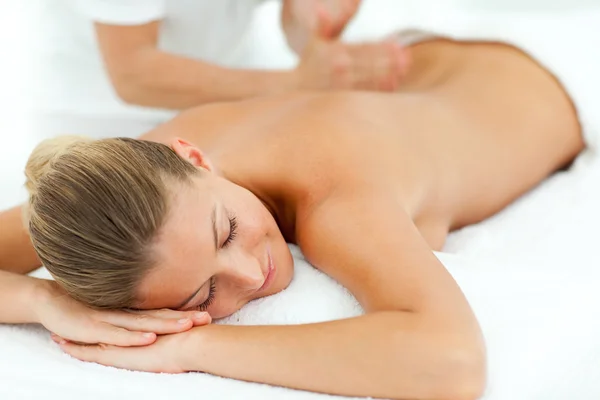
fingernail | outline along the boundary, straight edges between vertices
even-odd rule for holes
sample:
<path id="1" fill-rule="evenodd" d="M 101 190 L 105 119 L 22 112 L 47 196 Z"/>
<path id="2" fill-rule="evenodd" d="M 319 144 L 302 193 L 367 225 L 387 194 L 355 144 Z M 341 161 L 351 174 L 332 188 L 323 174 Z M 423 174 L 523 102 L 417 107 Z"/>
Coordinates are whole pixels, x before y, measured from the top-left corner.
<path id="1" fill-rule="evenodd" d="M 147 333 L 143 333 L 143 335 L 142 336 L 146 338 L 154 338 L 154 333 L 149 332 Z"/>
<path id="2" fill-rule="evenodd" d="M 182 318 L 184 319 L 179 319 L 177 322 L 180 324 L 186 324 L 190 321 L 189 318 Z"/>
<path id="3" fill-rule="evenodd" d="M 207 314 L 206 312 L 198 312 L 194 314 L 194 319 L 196 319 L 198 320 L 206 318 Z"/>

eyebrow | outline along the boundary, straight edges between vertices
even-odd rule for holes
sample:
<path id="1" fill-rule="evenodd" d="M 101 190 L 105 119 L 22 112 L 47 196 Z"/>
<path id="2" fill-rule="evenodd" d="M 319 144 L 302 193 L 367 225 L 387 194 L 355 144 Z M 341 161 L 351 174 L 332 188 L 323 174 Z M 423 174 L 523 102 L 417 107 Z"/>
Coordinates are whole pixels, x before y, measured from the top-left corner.
<path id="1" fill-rule="evenodd" d="M 216 219 L 216 213 L 217 209 L 216 205 L 212 208 L 211 217 L 211 221 L 213 233 L 215 250 L 218 248 L 218 239 Z M 180 309 L 187 305 L 202 289 L 206 285 L 205 281 L 196 291 L 194 291 L 192 295 L 185 299 L 185 301 L 180 304 L 176 309 Z"/>

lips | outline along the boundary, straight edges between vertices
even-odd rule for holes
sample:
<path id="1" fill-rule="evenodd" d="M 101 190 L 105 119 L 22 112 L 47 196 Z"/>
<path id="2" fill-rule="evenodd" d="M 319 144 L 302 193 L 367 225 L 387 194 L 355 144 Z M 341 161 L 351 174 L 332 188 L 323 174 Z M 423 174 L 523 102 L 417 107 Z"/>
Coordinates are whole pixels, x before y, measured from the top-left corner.
<path id="1" fill-rule="evenodd" d="M 268 270 L 267 275 L 263 284 L 256 292 L 260 292 L 266 290 L 271 284 L 274 278 L 275 272 L 275 266 L 273 262 L 271 254 L 269 249 L 267 250 L 268 260 Z"/>

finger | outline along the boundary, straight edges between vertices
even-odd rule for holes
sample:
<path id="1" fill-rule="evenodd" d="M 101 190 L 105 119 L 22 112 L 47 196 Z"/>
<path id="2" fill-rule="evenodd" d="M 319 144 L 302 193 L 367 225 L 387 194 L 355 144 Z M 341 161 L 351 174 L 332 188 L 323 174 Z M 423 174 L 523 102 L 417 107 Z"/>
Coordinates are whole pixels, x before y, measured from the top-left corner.
<path id="1" fill-rule="evenodd" d="M 180 373 L 185 371 L 177 365 L 170 365 L 156 350 L 151 347 L 132 347 L 126 348 L 115 346 L 101 344 L 97 345 L 79 345 L 68 342 L 60 345 L 62 350 L 73 357 L 82 361 L 91 362 L 103 365 L 126 369 L 153 372 Z"/>
<path id="2" fill-rule="evenodd" d="M 403 64 L 404 60 L 402 47 L 401 47 L 395 43 L 385 41 L 378 48 L 379 55 L 373 57 L 376 61 L 375 70 L 374 74 L 379 90 L 392 91 L 397 89 L 404 73 L 403 68 Z"/>
<path id="3" fill-rule="evenodd" d="M 171 309 L 158 309 L 156 310 L 142 310 L 131 312 L 137 314 L 146 314 L 154 317 L 175 319 L 188 318 L 194 318 L 195 313 L 199 313 L 203 314 L 207 312 L 195 311 L 179 311 Z"/>
<path id="4" fill-rule="evenodd" d="M 99 345 L 81 345 L 67 342 L 60 344 L 61 349 L 66 353 L 82 361 L 97 363 L 108 366 L 112 366 L 120 368 L 128 368 L 132 369 L 136 367 L 131 365 L 131 358 L 126 348 L 120 348 L 113 346 L 101 344 Z"/>
<path id="5" fill-rule="evenodd" d="M 202 325 L 210 323 L 210 316 L 204 312 L 178 312 L 174 311 L 168 312 L 164 311 L 161 313 L 154 313 L 154 315 L 147 313 L 139 313 L 117 312 L 108 314 L 102 317 L 104 322 L 127 329 L 131 331 L 146 332 L 153 332 L 159 334 L 166 334 L 182 332 L 188 330 L 194 326 Z"/>
<path id="6" fill-rule="evenodd" d="M 364 53 L 363 46 L 359 44 L 347 45 L 347 52 L 348 56 L 351 61 L 351 67 L 348 73 L 351 86 L 352 89 L 364 89 L 364 70 L 363 61 Z"/>
<path id="7" fill-rule="evenodd" d="M 334 89 L 349 89 L 353 88 L 353 60 L 348 51 L 347 46 L 342 45 L 338 45 L 337 48 L 332 47 L 332 68 L 333 70 L 332 85 Z"/>
<path id="8" fill-rule="evenodd" d="M 168 309 L 161 309 L 159 310 L 152 310 L 140 312 L 141 313 L 150 315 L 155 317 L 177 319 L 190 318 L 195 326 L 199 326 L 209 324 L 213 321 L 209 313 L 204 311 L 179 311 Z"/>
<path id="9" fill-rule="evenodd" d="M 212 318 L 209 313 L 205 312 L 195 312 L 192 320 L 194 324 L 194 326 L 198 326 L 207 325 L 212 323 Z"/>
<path id="10" fill-rule="evenodd" d="M 377 44 L 367 43 L 353 46 L 350 51 L 354 60 L 354 67 L 355 88 L 365 90 L 370 90 L 379 89 L 383 80 L 382 73 L 382 58 L 380 46 Z"/>
<path id="11" fill-rule="evenodd" d="M 331 14 L 323 4 L 317 3 L 315 6 L 315 10 L 317 17 L 317 32 L 320 37 L 327 39 L 334 37 L 332 36 L 334 29 L 333 23 L 334 25 L 333 19 Z"/>
<path id="12" fill-rule="evenodd" d="M 403 48 L 396 43 L 388 42 L 386 45 L 386 54 L 388 58 L 389 69 L 389 73 L 386 79 L 384 79 L 382 90 L 395 91 L 398 87 L 403 76 L 404 76 L 403 65 Z"/>
<path id="13" fill-rule="evenodd" d="M 412 54 L 409 48 L 403 47 L 401 45 L 401 50 L 399 53 L 398 57 L 400 58 L 401 64 L 401 68 L 402 78 L 404 78 L 408 75 L 409 75 L 412 65 L 413 60 L 412 55 Z"/>
<path id="14" fill-rule="evenodd" d="M 50 336 L 53 341 L 58 344 L 66 343 L 68 341 L 60 336 L 53 333 L 52 332 Z"/>
<path id="15" fill-rule="evenodd" d="M 135 346 L 145 346 L 154 343 L 157 337 L 156 333 L 150 332 L 142 332 L 132 331 L 104 322 L 100 322 L 96 324 L 91 333 L 92 340 L 88 341 L 90 343 L 100 343 L 124 347 Z"/>
<path id="16" fill-rule="evenodd" d="M 393 83 L 395 68 L 395 60 L 393 56 L 393 51 L 389 51 L 391 46 L 385 44 L 374 46 L 373 51 L 372 61 L 370 66 L 373 78 L 372 79 L 373 89 L 380 90 L 390 90 Z"/>

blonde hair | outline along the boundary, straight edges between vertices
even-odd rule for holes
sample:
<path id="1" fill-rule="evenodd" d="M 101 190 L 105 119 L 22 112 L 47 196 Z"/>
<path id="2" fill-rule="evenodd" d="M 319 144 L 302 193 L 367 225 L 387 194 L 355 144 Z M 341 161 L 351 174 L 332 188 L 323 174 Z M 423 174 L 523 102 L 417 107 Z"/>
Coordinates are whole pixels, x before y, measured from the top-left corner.
<path id="1" fill-rule="evenodd" d="M 30 195 L 28 204 L 24 208 L 24 221 L 29 231 L 32 243 L 39 258 L 54 278 L 73 298 L 95 308 L 133 308 L 136 288 L 142 278 L 157 263 L 150 248 L 164 222 L 169 208 L 168 185 L 177 182 L 189 182 L 198 170 L 165 145 L 153 142 L 123 138 L 92 140 L 75 136 L 65 136 L 44 141 L 33 151 L 26 165 L 26 187 Z"/>

